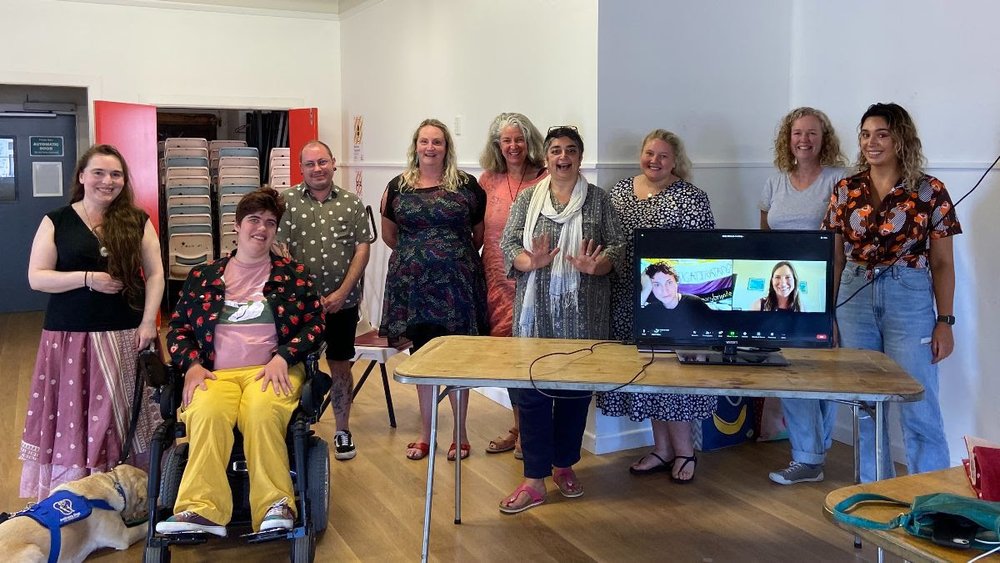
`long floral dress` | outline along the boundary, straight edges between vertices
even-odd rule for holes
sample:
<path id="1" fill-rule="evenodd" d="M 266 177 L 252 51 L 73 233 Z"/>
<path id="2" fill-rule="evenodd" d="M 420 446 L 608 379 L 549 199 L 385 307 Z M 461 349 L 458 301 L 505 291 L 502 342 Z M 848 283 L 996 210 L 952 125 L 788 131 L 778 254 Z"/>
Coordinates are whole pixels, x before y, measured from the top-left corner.
<path id="1" fill-rule="evenodd" d="M 467 175 L 466 182 L 453 192 L 437 187 L 399 191 L 399 176 L 388 183 L 385 217 L 393 221 L 398 229 L 397 245 L 390 257 L 386 279 L 380 335 L 395 338 L 407 335 L 409 330 L 431 327 L 449 334 L 488 335 L 488 325 L 485 301 L 486 292 L 482 263 L 472 239 L 472 227 L 484 220 L 485 194 L 473 177 Z"/>
<path id="2" fill-rule="evenodd" d="M 487 197 L 484 240 L 482 259 L 485 271 L 490 327 L 490 336 L 512 336 L 513 308 L 516 282 L 508 277 L 503 254 L 500 247 L 502 235 L 515 199 L 523 190 L 533 186 L 548 175 L 543 170 L 536 178 L 523 180 L 518 186 L 512 186 L 507 182 L 506 173 L 484 172 L 478 180 Z"/>
<path id="3" fill-rule="evenodd" d="M 715 224 L 707 194 L 687 181 L 678 180 L 657 194 L 647 198 L 636 198 L 632 176 L 619 181 L 611 190 L 611 202 L 621 219 L 626 241 L 623 260 L 627 267 L 611 274 L 612 339 L 633 340 L 634 293 L 634 275 L 632 271 L 634 256 L 633 231 L 638 228 L 713 229 Z M 716 409 L 716 396 L 613 392 L 597 394 L 597 405 L 606 416 L 627 416 L 635 422 L 650 418 L 659 420 L 678 421 L 696 420 L 709 417 Z"/>

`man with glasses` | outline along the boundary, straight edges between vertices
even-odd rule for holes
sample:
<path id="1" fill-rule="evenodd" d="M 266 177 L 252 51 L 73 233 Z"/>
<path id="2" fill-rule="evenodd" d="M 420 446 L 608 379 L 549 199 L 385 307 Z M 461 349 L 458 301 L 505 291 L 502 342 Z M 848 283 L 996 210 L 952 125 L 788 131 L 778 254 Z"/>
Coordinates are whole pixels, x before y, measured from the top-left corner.
<path id="1" fill-rule="evenodd" d="M 319 292 L 326 319 L 326 356 L 333 380 L 331 395 L 336 427 L 334 439 L 336 460 L 350 460 L 357 454 L 349 426 L 349 418 L 352 401 L 353 379 L 350 366 L 354 356 L 354 341 L 361 296 L 360 282 L 369 259 L 371 235 L 364 205 L 356 195 L 335 185 L 333 181 L 336 160 L 327 144 L 314 139 L 305 145 L 299 155 L 303 182 L 283 192 L 288 208 L 279 225 L 276 241 L 279 253 L 291 257 L 308 268 Z"/>

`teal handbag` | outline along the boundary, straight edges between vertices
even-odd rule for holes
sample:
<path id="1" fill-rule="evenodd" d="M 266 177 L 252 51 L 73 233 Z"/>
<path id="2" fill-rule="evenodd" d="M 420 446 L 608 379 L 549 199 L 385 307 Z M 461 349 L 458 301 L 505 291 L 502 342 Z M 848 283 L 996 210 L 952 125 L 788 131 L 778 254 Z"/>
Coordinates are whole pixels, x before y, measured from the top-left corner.
<path id="1" fill-rule="evenodd" d="M 888 530 L 901 527 L 910 534 L 950 547 L 992 550 L 1000 548 L 1000 503 L 947 493 L 939 493 L 917 496 L 911 505 L 907 503 L 881 495 L 869 493 L 863 493 L 850 496 L 832 508 L 835 520 L 863 529 Z M 872 502 L 909 507 L 911 511 L 902 513 L 888 522 L 879 522 L 849 514 L 857 505 Z"/>

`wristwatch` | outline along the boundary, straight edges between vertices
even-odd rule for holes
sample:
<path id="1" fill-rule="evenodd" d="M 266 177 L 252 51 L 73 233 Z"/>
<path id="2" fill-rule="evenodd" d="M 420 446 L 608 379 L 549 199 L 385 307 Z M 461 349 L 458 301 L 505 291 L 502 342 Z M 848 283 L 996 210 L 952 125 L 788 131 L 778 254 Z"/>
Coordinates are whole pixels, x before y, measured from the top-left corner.
<path id="1" fill-rule="evenodd" d="M 948 325 L 954 325 L 956 321 L 956 317 L 952 315 L 938 315 L 936 321 L 939 323 L 944 323 Z"/>

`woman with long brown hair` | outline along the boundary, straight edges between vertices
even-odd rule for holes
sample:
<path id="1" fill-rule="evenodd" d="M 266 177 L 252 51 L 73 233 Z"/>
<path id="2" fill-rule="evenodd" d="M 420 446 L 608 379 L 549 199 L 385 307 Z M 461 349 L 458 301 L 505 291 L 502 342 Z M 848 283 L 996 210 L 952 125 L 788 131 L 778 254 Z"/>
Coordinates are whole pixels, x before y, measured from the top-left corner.
<path id="1" fill-rule="evenodd" d="M 114 467 L 124 446 L 133 392 L 137 353 L 157 340 L 156 319 L 165 284 L 158 237 L 147 215 L 136 207 L 127 165 L 119 151 L 110 145 L 93 145 L 78 161 L 70 204 L 44 216 L 33 241 L 27 274 L 31 288 L 50 294 L 34 374 L 20 451 L 23 467 L 19 496 L 44 498 L 54 486 Z M 137 422 L 131 460 L 140 467 L 148 464 L 148 446 L 156 414 L 153 405 L 147 402 Z"/>

